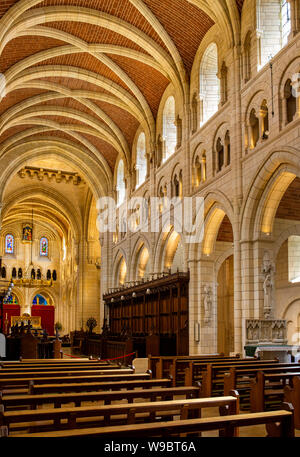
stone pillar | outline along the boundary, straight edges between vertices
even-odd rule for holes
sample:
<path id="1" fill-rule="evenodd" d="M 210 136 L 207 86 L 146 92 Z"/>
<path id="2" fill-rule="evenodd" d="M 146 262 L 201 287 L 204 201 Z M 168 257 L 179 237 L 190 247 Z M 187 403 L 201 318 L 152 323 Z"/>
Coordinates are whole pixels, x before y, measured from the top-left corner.
<path id="1" fill-rule="evenodd" d="M 192 270 L 193 275 L 190 279 L 191 284 L 190 288 L 192 301 L 190 308 L 191 312 L 190 321 L 191 330 L 194 334 L 194 322 L 200 322 L 200 341 L 195 343 L 194 336 L 190 340 L 190 354 L 200 354 L 217 353 L 217 282 L 215 276 L 215 264 L 214 260 L 209 258 L 201 258 L 196 264 Z M 205 286 L 209 286 L 211 289 L 211 299 L 212 301 L 209 320 L 205 320 L 204 306 Z"/>
<path id="2" fill-rule="evenodd" d="M 292 39 L 299 32 L 300 28 L 300 4 L 299 0 L 287 0 L 290 4 L 291 22 L 291 31 L 289 36 L 289 40 Z"/>

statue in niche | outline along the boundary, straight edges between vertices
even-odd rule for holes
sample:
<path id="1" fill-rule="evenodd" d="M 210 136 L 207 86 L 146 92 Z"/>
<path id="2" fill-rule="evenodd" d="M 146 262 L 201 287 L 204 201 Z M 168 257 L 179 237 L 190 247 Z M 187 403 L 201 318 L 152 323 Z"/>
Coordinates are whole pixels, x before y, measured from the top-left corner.
<path id="1" fill-rule="evenodd" d="M 212 299 L 212 291 L 210 286 L 209 285 L 205 285 L 204 288 L 204 321 L 205 323 L 209 323 L 211 317 Z"/>
<path id="2" fill-rule="evenodd" d="M 267 274 L 265 277 L 263 285 L 264 293 L 264 317 L 267 319 L 271 317 L 272 299 L 271 295 L 272 293 L 272 282 L 271 275 Z"/>
<path id="3" fill-rule="evenodd" d="M 271 262 L 269 257 L 269 253 L 266 251 L 263 258 L 262 272 L 263 276 L 264 303 L 263 313 L 265 319 L 269 319 L 272 317 L 273 301 L 273 293 L 272 295 L 273 287 L 273 277 L 275 269 Z"/>

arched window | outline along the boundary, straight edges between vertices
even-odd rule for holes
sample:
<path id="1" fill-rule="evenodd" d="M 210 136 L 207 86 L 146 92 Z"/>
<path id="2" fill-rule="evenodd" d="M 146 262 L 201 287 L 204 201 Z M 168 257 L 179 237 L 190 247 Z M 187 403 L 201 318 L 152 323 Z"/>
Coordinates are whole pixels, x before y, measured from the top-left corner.
<path id="1" fill-rule="evenodd" d="M 227 131 L 225 137 L 225 164 L 226 166 L 230 165 L 231 159 L 231 155 L 230 140 L 230 136 L 229 131 Z"/>
<path id="2" fill-rule="evenodd" d="M 44 306 L 48 305 L 47 301 L 42 295 L 38 294 L 34 297 L 32 304 L 35 305 L 46 305 Z"/>
<path id="3" fill-rule="evenodd" d="M 16 278 L 17 274 L 17 272 L 15 266 L 12 270 L 12 278 Z"/>
<path id="4" fill-rule="evenodd" d="M 296 99 L 294 96 L 292 88 L 292 83 L 290 79 L 288 79 L 285 84 L 284 89 L 284 95 L 286 106 L 285 105 L 286 113 L 286 124 L 292 122 L 296 113 Z"/>
<path id="5" fill-rule="evenodd" d="M 14 254 L 14 236 L 10 234 L 7 234 L 5 238 L 5 253 L 8 254 Z"/>
<path id="6" fill-rule="evenodd" d="M 44 257 L 48 257 L 49 243 L 47 238 L 43 236 L 40 240 L 40 255 Z"/>
<path id="7" fill-rule="evenodd" d="M 273 57 L 287 44 L 289 35 L 291 30 L 291 18 L 290 5 L 288 0 L 257 0 L 257 29 L 260 33 L 258 63 L 258 68 L 260 68 L 266 64 Z"/>
<path id="8" fill-rule="evenodd" d="M 125 180 L 124 171 L 124 164 L 123 160 L 120 160 L 118 165 L 117 174 L 117 204 L 120 205 L 124 202 L 126 194 Z"/>
<path id="9" fill-rule="evenodd" d="M 55 269 L 54 271 L 53 269 L 52 276 L 53 281 L 56 281 L 57 279 L 57 274 Z"/>
<path id="10" fill-rule="evenodd" d="M 47 273 L 47 275 L 46 276 L 48 281 L 51 280 L 51 272 L 48 268 Z"/>
<path id="11" fill-rule="evenodd" d="M 269 118 L 267 102 L 266 100 L 263 100 L 260 110 L 260 112 L 262 123 L 261 127 L 262 131 L 262 139 L 264 140 L 268 138 L 269 134 Z"/>
<path id="12" fill-rule="evenodd" d="M 205 123 L 209 118 L 215 114 L 218 110 L 220 99 L 220 82 L 218 76 L 218 52 L 216 44 L 214 42 L 208 46 L 202 58 L 200 66 L 200 89 L 201 111 L 201 125 Z"/>
<path id="13" fill-rule="evenodd" d="M 37 280 L 41 280 L 41 271 L 39 268 L 37 271 Z"/>
<path id="14" fill-rule="evenodd" d="M 34 269 L 32 269 L 31 272 L 31 279 L 35 279 L 34 280 L 36 279 L 36 274 Z"/>
<path id="15" fill-rule="evenodd" d="M 1 276 L 4 280 L 6 277 L 6 268 L 4 267 L 2 267 L 1 272 Z"/>
<path id="16" fill-rule="evenodd" d="M 254 109 L 251 110 L 249 122 L 251 131 L 250 140 L 251 149 L 255 148 L 259 138 L 259 120 L 256 116 L 256 113 Z"/>
<path id="17" fill-rule="evenodd" d="M 290 4 L 288 0 L 282 0 L 281 5 L 281 28 L 282 46 L 286 45 L 288 41 L 288 37 L 291 31 L 291 13 Z"/>
<path id="18" fill-rule="evenodd" d="M 46 237 L 42 237 L 40 240 L 40 256 L 48 257 L 48 239 Z"/>
<path id="19" fill-rule="evenodd" d="M 22 268 L 19 268 L 18 271 L 18 279 L 21 279 L 23 275 Z"/>
<path id="20" fill-rule="evenodd" d="M 182 197 L 182 173 L 180 170 L 179 175 L 180 176 L 175 175 L 173 179 L 173 195 L 176 197 Z"/>
<path id="21" fill-rule="evenodd" d="M 9 296 L 6 301 L 6 304 L 18 304 L 18 300 L 15 294 L 13 294 Z"/>
<path id="22" fill-rule="evenodd" d="M 136 187 L 138 187 L 142 184 L 143 184 L 146 178 L 147 172 L 146 146 L 146 141 L 145 134 L 142 132 L 139 136 L 137 144 L 136 163 Z"/>
<path id="23" fill-rule="evenodd" d="M 63 252 L 63 261 L 67 260 L 66 259 L 66 255 L 67 251 L 65 237 L 63 237 L 63 244 L 62 248 Z"/>
<path id="24" fill-rule="evenodd" d="M 125 283 L 127 271 L 127 266 L 124 258 L 123 257 L 120 261 L 119 265 L 118 278 L 118 285 L 122 285 Z"/>
<path id="25" fill-rule="evenodd" d="M 246 36 L 244 44 L 244 53 L 243 60 L 244 66 L 243 64 L 244 76 L 244 82 L 246 83 L 251 77 L 251 35 L 250 31 L 249 31 Z"/>
<path id="26" fill-rule="evenodd" d="M 217 158 L 217 171 L 221 171 L 222 168 L 224 164 L 224 147 L 222 143 L 221 138 L 218 138 L 216 146 Z"/>
<path id="27" fill-rule="evenodd" d="M 195 185 L 198 186 L 200 185 L 202 179 L 202 175 L 201 164 L 199 160 L 199 157 L 197 157 L 195 161 Z"/>
<path id="28" fill-rule="evenodd" d="M 175 100 L 173 96 L 170 96 L 166 101 L 163 112 L 163 138 L 164 142 L 163 153 L 163 161 L 167 160 L 175 151 L 177 143 L 177 129 L 175 119 L 176 121 L 175 110 Z"/>

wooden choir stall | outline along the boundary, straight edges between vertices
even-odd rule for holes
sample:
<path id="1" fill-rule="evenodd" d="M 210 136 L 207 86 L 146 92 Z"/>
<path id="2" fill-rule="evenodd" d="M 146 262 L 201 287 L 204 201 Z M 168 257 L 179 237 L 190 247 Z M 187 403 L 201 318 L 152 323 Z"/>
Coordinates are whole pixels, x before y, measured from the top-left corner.
<path id="1" fill-rule="evenodd" d="M 157 274 L 155 279 L 148 281 L 140 280 L 126 286 L 111 290 L 103 296 L 105 304 L 105 323 L 102 336 L 102 340 L 106 339 L 107 343 L 127 341 L 127 351 L 136 351 L 139 357 L 144 357 L 148 355 L 187 355 L 189 350 L 188 331 L 189 316 L 188 311 L 188 295 L 189 273 L 178 272 L 174 274 Z"/>

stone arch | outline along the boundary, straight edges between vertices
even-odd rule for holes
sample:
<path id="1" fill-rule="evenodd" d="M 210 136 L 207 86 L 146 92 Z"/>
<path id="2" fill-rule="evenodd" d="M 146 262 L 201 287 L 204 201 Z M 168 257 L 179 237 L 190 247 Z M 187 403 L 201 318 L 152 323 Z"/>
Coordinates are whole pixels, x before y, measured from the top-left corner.
<path id="1" fill-rule="evenodd" d="M 111 174 L 105 176 L 101 165 L 88 155 L 83 154 L 84 151 L 64 141 L 57 141 L 52 138 L 47 142 L 46 139 L 35 141 L 33 147 L 31 143 L 17 145 L 11 149 L 5 154 L 5 158 L 8 164 L 0 177 L 0 201 L 2 201 L 5 188 L 12 175 L 22 168 L 25 162 L 33 159 L 37 160 L 49 157 L 49 154 L 58 156 L 63 160 L 70 162 L 79 169 L 90 186 L 95 198 L 97 199 L 106 194 L 111 185 Z M 1 158 L 4 159 L 3 155 Z"/>
<path id="2" fill-rule="evenodd" d="M 48 304 L 55 307 L 56 308 L 58 303 L 58 299 L 57 295 L 53 290 L 49 291 L 49 290 L 42 287 L 35 289 L 34 290 L 30 295 L 30 300 L 29 298 L 31 308 L 33 300 L 36 295 L 41 295 L 47 299 Z M 50 300 L 50 304 L 49 302 Z"/>
<path id="3" fill-rule="evenodd" d="M 286 147 L 281 149 L 281 151 L 274 150 L 262 164 L 258 170 L 256 175 L 245 193 L 245 199 L 241 211 L 241 240 L 247 240 L 252 239 L 258 233 L 259 221 L 262 216 L 261 207 L 262 209 L 265 199 L 262 203 L 262 197 L 264 193 L 266 198 L 267 190 L 266 192 L 267 186 L 271 181 L 270 180 L 275 173 L 281 174 L 281 172 L 294 173 L 297 177 L 299 174 L 299 152 L 296 148 Z"/>
<path id="4" fill-rule="evenodd" d="M 122 271 L 125 275 L 125 277 L 124 278 L 123 276 L 124 282 L 127 277 L 128 279 L 129 268 L 130 266 L 127 261 L 125 251 L 121 248 L 119 248 L 118 251 L 114 257 L 114 259 L 112 263 L 112 276 L 113 280 L 112 282 L 116 288 L 117 287 L 120 286 L 119 278 L 120 272 L 120 267 L 122 262 L 124 262 L 126 267 L 126 272 Z"/>
<path id="5" fill-rule="evenodd" d="M 131 279 L 136 280 L 144 278 L 145 272 L 147 271 L 147 267 L 151 261 L 150 255 L 151 251 L 148 243 L 144 237 L 139 237 L 135 244 L 133 251 L 132 257 L 131 270 Z"/>

